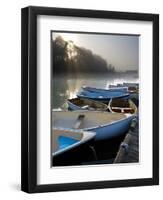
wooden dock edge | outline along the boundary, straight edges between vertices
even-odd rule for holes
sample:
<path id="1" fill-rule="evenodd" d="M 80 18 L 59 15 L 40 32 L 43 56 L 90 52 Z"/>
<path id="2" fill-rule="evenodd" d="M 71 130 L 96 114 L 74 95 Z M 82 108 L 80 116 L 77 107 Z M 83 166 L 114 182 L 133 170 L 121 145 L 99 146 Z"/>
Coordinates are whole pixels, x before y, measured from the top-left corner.
<path id="1" fill-rule="evenodd" d="M 134 118 L 131 123 L 130 128 L 123 141 L 120 145 L 118 152 L 115 159 L 113 163 L 123 163 L 138 162 L 139 160 L 139 144 L 138 125 L 138 118 Z"/>

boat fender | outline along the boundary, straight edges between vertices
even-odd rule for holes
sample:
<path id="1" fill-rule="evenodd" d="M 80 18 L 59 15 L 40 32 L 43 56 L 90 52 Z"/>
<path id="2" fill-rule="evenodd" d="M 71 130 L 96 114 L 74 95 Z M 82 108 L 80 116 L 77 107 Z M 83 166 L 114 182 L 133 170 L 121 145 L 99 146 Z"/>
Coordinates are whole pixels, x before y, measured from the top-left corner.
<path id="1" fill-rule="evenodd" d="M 120 146 L 122 146 L 120 147 L 124 149 L 126 154 L 129 152 L 129 145 L 127 143 L 123 142 L 122 142 Z"/>
<path id="2" fill-rule="evenodd" d="M 138 121 L 136 117 L 134 119 L 133 118 L 130 126 L 130 130 L 133 131 L 134 131 L 135 128 L 137 123 L 138 123 Z"/>

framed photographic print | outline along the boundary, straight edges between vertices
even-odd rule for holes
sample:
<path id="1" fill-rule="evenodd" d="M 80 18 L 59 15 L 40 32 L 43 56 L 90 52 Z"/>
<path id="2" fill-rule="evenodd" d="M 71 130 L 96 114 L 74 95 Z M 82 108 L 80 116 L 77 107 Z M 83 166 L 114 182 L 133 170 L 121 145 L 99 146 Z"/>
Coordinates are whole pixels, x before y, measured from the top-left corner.
<path id="1" fill-rule="evenodd" d="M 22 190 L 29 193 L 74 190 L 153 185 L 159 185 L 159 16 L 155 14 L 133 13 L 105 11 L 39 7 L 30 6 L 22 9 L 22 107 L 22 129 L 21 180 Z"/>

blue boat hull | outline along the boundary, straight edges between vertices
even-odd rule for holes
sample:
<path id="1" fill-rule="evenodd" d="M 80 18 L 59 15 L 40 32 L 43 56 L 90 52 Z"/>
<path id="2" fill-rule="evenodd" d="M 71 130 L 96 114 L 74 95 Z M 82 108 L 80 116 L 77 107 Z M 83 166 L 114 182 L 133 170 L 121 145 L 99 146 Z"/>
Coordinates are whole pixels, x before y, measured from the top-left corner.
<path id="1" fill-rule="evenodd" d="M 84 130 L 91 131 L 92 131 L 96 133 L 95 138 L 96 141 L 104 140 L 114 138 L 119 136 L 127 132 L 129 129 L 132 119 L 136 118 L 134 114 L 133 116 L 131 116 L 127 118 L 116 122 L 108 125 L 96 127 L 97 128 L 86 129 Z"/>
<path id="2" fill-rule="evenodd" d="M 98 93 L 96 92 L 103 94 L 105 94 L 113 92 L 119 92 L 124 93 L 122 92 L 127 93 L 128 92 L 128 88 L 127 87 L 115 88 L 103 89 L 99 88 L 87 87 L 83 87 L 83 90 L 91 92 L 95 92 Z"/>
<path id="3" fill-rule="evenodd" d="M 76 95 L 80 98 L 84 98 L 91 99 L 96 101 L 105 102 L 103 103 L 108 103 L 109 100 L 115 98 L 128 98 L 130 94 L 125 92 L 120 92 L 116 91 L 112 92 L 114 91 L 108 92 L 92 92 L 86 91 L 82 91 Z"/>
<path id="4" fill-rule="evenodd" d="M 91 100 L 102 102 L 104 103 L 108 103 L 112 98 L 119 98 L 128 99 L 129 98 L 129 94 L 119 96 L 109 97 L 98 97 L 88 96 L 84 95 L 86 96 L 78 94 L 76 95 L 80 98 L 92 99 Z"/>

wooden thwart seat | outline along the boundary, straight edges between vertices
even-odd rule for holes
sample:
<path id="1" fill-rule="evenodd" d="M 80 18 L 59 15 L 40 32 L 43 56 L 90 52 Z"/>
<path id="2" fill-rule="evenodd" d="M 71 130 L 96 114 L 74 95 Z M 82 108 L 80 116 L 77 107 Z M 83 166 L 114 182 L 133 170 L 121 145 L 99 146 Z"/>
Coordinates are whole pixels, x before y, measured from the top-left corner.
<path id="1" fill-rule="evenodd" d="M 119 107 L 112 107 L 112 110 L 117 112 L 126 113 L 133 113 L 134 112 L 133 108 Z"/>
<path id="2" fill-rule="evenodd" d="M 85 116 L 86 115 L 79 115 L 75 123 L 72 128 L 75 129 L 80 129 L 81 126 L 83 122 L 83 120 Z"/>

